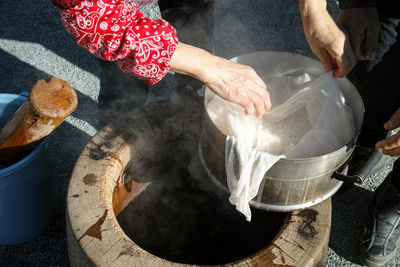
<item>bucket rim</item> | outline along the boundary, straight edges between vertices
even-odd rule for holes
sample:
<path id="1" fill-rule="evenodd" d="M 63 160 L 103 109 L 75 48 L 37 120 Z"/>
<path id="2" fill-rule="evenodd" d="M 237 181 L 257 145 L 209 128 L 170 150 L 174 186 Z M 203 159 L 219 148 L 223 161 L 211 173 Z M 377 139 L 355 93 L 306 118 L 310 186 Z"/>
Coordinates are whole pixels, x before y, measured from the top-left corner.
<path id="1" fill-rule="evenodd" d="M 36 158 L 37 155 L 45 148 L 47 141 L 46 137 L 36 148 L 27 155 L 20 160 L 13 164 L 4 168 L 0 169 L 0 182 L 3 177 L 5 178 L 11 174 L 16 172 L 27 165 Z"/>
<path id="2" fill-rule="evenodd" d="M 22 101 L 24 101 L 28 98 L 25 94 L 25 92 L 21 92 L 20 94 L 2 93 L 0 93 L 0 101 L 5 98 L 11 98 L 16 99 L 21 101 L 21 103 L 22 104 L 23 102 Z"/>

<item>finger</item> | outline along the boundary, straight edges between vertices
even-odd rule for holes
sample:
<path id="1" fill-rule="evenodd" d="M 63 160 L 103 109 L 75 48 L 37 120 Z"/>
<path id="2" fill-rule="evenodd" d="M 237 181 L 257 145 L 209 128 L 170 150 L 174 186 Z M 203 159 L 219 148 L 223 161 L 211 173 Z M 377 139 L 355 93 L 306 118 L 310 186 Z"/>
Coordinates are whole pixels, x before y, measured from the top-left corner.
<path id="1" fill-rule="evenodd" d="M 239 95 L 230 101 L 241 106 L 245 109 L 245 114 L 248 115 L 253 114 L 255 110 L 255 108 L 253 102 L 246 96 L 242 94 Z"/>
<path id="2" fill-rule="evenodd" d="M 271 107 L 271 102 L 269 92 L 265 89 L 261 87 L 257 86 L 259 84 L 254 84 L 254 86 L 248 88 L 253 88 L 254 93 L 255 93 L 262 99 L 265 111 L 269 110 Z"/>
<path id="3" fill-rule="evenodd" d="M 255 112 L 255 108 L 253 104 L 251 102 L 248 107 L 247 105 L 245 109 L 245 114 L 248 115 L 253 114 Z"/>
<path id="4" fill-rule="evenodd" d="M 323 65 L 326 73 L 327 72 L 328 72 L 334 69 L 335 69 L 335 65 L 332 58 L 328 53 L 328 52 L 324 50 L 320 50 L 320 51 L 314 53 L 318 56 L 318 57 Z"/>
<path id="5" fill-rule="evenodd" d="M 248 94 L 248 98 L 252 101 L 255 108 L 256 113 L 256 117 L 259 118 L 263 116 L 265 112 L 265 108 L 263 99 L 257 94 L 253 91 L 249 91 Z"/>
<path id="6" fill-rule="evenodd" d="M 250 67 L 249 76 L 249 78 L 253 81 L 259 86 L 260 90 L 266 90 L 267 88 L 267 86 L 262 78 L 258 75 L 254 69 Z"/>
<path id="7" fill-rule="evenodd" d="M 270 95 L 268 91 L 266 93 L 266 98 L 264 99 L 265 111 L 267 111 L 271 109 L 272 105 Z"/>
<path id="8" fill-rule="evenodd" d="M 387 150 L 383 149 L 382 152 L 383 154 L 388 155 L 394 157 L 399 157 L 400 155 L 400 147 L 398 147 L 393 149 Z"/>
<path id="9" fill-rule="evenodd" d="M 232 100 L 236 102 L 237 101 L 243 103 L 248 106 L 243 106 L 246 110 L 246 114 L 250 114 L 254 112 L 254 109 L 256 113 L 256 117 L 261 117 L 265 112 L 265 108 L 264 97 L 258 94 L 257 91 L 258 91 L 262 92 L 265 97 L 266 90 L 260 89 L 256 83 L 251 80 L 246 80 L 245 84 L 241 87 L 235 90 L 230 91 L 237 97 L 231 97 Z M 251 105 L 247 102 L 250 101 L 252 105 Z M 251 112 L 251 108 L 252 106 L 253 110 Z M 246 89 L 249 88 L 251 89 Z"/>
<path id="10" fill-rule="evenodd" d="M 398 128 L 396 127 L 400 127 L 400 109 L 398 109 L 384 125 L 384 128 L 387 130 L 392 130 Z"/>
<path id="11" fill-rule="evenodd" d="M 338 67 L 337 68 L 334 72 L 334 77 L 340 78 L 344 76 L 354 67 L 356 63 L 356 59 L 349 45 L 345 44 L 344 52 L 343 55 L 335 60 Z"/>
<path id="12" fill-rule="evenodd" d="M 264 107 L 264 113 L 270 109 L 272 105 L 269 92 L 266 90 L 262 90 L 261 95 L 259 94 L 259 97 L 262 99 Z M 258 92 L 256 92 L 257 93 L 258 95 Z"/>
<path id="13" fill-rule="evenodd" d="M 267 87 L 265 83 L 261 80 L 264 83 L 262 84 L 258 83 L 255 79 L 251 79 L 255 77 L 248 77 L 250 78 L 246 81 L 247 85 L 247 88 L 251 88 L 252 90 L 263 98 L 266 98 L 268 93 L 267 92 Z"/>
<path id="14" fill-rule="evenodd" d="M 398 147 L 400 147 L 400 133 L 398 133 L 394 135 L 387 138 L 376 143 L 376 149 L 382 149 L 389 150 Z"/>
<path id="15" fill-rule="evenodd" d="M 341 65 L 338 68 L 334 70 L 333 75 L 333 76 L 337 78 L 341 78 L 344 77 L 344 76 L 346 73 L 345 69 L 343 68 L 342 64 L 338 64 Z"/>
<path id="16" fill-rule="evenodd" d="M 269 110 L 271 107 L 271 102 L 269 93 L 267 90 L 267 86 L 265 83 L 256 72 L 253 68 L 249 67 L 250 69 L 248 79 L 249 77 L 250 82 L 254 82 L 254 85 L 248 85 L 251 86 L 247 88 L 253 88 L 253 91 L 260 96 L 263 101 L 265 111 Z"/>
<path id="17" fill-rule="evenodd" d="M 271 103 L 270 96 L 268 92 L 269 91 L 263 90 L 260 94 L 259 92 L 255 90 L 254 93 L 255 94 L 261 99 L 263 107 L 264 107 L 264 113 L 270 109 L 271 107 Z"/>
<path id="18" fill-rule="evenodd" d="M 344 63 L 343 59 L 338 59 L 336 64 L 337 64 L 338 67 L 334 70 L 333 75 L 333 76 L 337 78 L 341 78 L 345 76 L 348 71 L 347 70 L 346 64 Z"/>
<path id="19" fill-rule="evenodd" d="M 367 59 L 371 60 L 375 59 L 376 54 L 377 46 L 379 35 L 380 28 L 372 26 L 367 28 L 364 40 L 364 55 Z"/>

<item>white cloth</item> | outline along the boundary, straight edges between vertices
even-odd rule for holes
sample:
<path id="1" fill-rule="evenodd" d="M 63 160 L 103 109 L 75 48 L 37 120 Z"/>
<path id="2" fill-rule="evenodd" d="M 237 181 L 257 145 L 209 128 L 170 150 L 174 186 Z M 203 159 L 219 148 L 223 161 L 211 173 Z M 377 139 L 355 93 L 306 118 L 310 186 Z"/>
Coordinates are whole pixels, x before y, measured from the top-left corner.
<path id="1" fill-rule="evenodd" d="M 227 176 L 227 182 L 231 195 L 229 199 L 236 209 L 246 216 L 247 221 L 251 221 L 251 212 L 249 203 L 257 194 L 265 173 L 280 159 L 284 157 L 299 158 L 307 158 L 324 155 L 332 152 L 351 141 L 355 135 L 355 128 L 352 111 L 346 104 L 337 81 L 330 72 L 310 82 L 309 76 L 304 74 L 296 77 L 275 77 L 275 85 L 280 87 L 285 84 L 291 88 L 282 88 L 279 99 L 279 104 L 274 106 L 263 118 L 263 124 L 253 116 L 245 116 L 243 110 L 236 108 L 230 104 L 226 106 L 213 104 L 220 115 L 220 123 L 228 134 L 226 139 L 225 158 L 225 165 Z M 268 153 L 268 147 L 261 150 L 259 143 L 273 144 L 264 140 L 256 140 L 262 136 L 258 132 L 261 125 L 267 125 L 269 129 L 279 128 L 284 129 L 280 134 L 286 134 L 298 117 L 300 110 L 304 110 L 304 118 L 307 122 L 307 126 L 302 133 L 296 132 L 297 128 L 290 132 L 293 136 L 284 138 L 276 137 L 283 143 L 278 155 Z M 260 128 L 264 132 L 268 128 Z M 269 134 L 267 138 L 274 136 Z"/>
<path id="2" fill-rule="evenodd" d="M 266 171 L 272 167 L 283 155 L 276 156 L 265 152 L 258 151 L 248 144 L 248 142 L 241 142 L 241 139 L 237 139 L 233 136 L 228 136 L 226 142 L 225 157 L 228 187 L 231 194 L 229 200 L 232 204 L 236 206 L 236 209 L 245 215 L 247 221 L 251 221 L 251 211 L 248 203 L 257 195 L 261 182 L 263 179 Z"/>

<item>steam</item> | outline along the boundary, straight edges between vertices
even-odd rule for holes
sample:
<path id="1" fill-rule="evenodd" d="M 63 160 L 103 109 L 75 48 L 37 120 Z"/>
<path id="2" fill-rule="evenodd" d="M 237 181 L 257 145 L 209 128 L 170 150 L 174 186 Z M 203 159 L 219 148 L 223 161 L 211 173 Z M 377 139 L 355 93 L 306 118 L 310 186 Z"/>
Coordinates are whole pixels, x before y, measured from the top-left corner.
<path id="1" fill-rule="evenodd" d="M 119 223 L 127 235 L 141 247 L 157 256 L 174 261 L 196 264 L 214 264 L 230 262 L 247 256 L 265 247 L 278 230 L 285 215 L 254 210 L 251 224 L 246 222 L 245 218 L 228 201 L 229 194 L 215 185 L 205 173 L 198 157 L 198 146 L 201 122 L 202 98 L 193 93 L 202 86 L 198 81 L 181 75 L 167 75 L 158 85 L 150 87 L 130 76 L 104 63 L 104 69 L 109 78 L 105 82 L 107 93 L 99 100 L 104 100 L 102 106 L 103 121 L 108 123 L 112 120 L 117 133 L 132 145 L 133 152 L 128 172 L 132 182 L 150 182 L 149 186 L 128 205 L 118 216 Z M 183 42 L 197 46 L 227 58 L 262 50 L 284 51 L 308 55 L 312 55 L 304 36 L 296 2 L 288 1 L 213 1 L 200 1 L 200 7 L 197 1 L 185 1 L 179 6 L 163 7 L 160 1 L 163 17 L 177 29 L 179 39 Z"/>
<path id="2" fill-rule="evenodd" d="M 210 264 L 227 263 L 247 256 L 265 247 L 279 229 L 285 215 L 254 211 L 252 223 L 248 223 L 242 215 L 228 201 L 229 194 L 215 185 L 205 173 L 198 156 L 198 145 L 200 129 L 200 104 L 196 101 L 190 103 L 188 98 L 181 99 L 177 98 L 167 102 L 163 101 L 150 104 L 139 113 L 129 119 L 122 117 L 119 124 L 115 122 L 113 127 L 122 127 L 119 134 L 131 143 L 134 151 L 131 157 L 128 176 L 135 182 L 150 183 L 117 217 L 120 225 L 126 234 L 137 244 L 154 255 L 173 261 L 192 264 Z"/>

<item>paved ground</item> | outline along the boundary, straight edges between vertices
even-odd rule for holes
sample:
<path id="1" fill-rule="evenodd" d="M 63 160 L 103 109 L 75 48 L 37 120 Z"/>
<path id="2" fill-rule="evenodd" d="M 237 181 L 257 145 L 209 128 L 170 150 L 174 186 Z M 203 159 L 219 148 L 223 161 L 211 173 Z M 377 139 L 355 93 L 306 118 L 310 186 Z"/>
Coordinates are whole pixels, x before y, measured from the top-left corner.
<path id="1" fill-rule="evenodd" d="M 15 93 L 30 89 L 36 80 L 52 75 L 66 80 L 78 91 L 79 109 L 51 135 L 49 152 L 55 163 L 55 179 L 57 183 L 57 209 L 54 222 L 43 234 L 28 242 L 13 246 L 0 246 L 0 266 L 67 266 L 68 262 L 65 232 L 65 196 L 69 178 L 80 151 L 92 136 L 100 129 L 103 124 L 122 111 L 145 103 L 149 88 L 130 76 L 121 72 L 112 64 L 99 61 L 78 47 L 61 26 L 57 9 L 52 6 L 49 1 L 37 1 L 33 4 L 26 0 L 15 1 L 3 0 L 0 4 L 0 78 L 0 92 Z M 241 54 L 262 50 L 287 51 L 312 56 L 304 37 L 295 1 L 254 0 L 248 1 L 218 0 L 216 4 L 214 34 L 214 50 L 216 54 L 229 58 Z M 343 194 L 333 196 L 333 211 L 332 230 L 326 266 L 358 266 L 357 249 L 367 206 L 373 190 L 377 187 L 391 167 L 390 162 L 381 173 L 368 179 L 363 186 L 355 186 Z M 147 101 L 165 98 L 175 94 L 176 81 L 170 75 L 163 83 L 153 88 Z M 329 0 L 329 9 L 335 16 L 338 10 L 335 2 Z M 392 266 L 400 261 L 398 256 Z"/>

